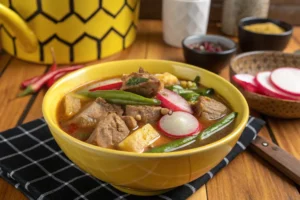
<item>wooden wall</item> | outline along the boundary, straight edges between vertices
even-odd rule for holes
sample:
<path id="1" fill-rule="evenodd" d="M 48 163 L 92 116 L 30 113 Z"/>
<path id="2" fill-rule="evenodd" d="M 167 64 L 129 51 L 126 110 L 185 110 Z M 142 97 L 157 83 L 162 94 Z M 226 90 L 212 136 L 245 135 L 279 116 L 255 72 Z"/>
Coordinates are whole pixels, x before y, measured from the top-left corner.
<path id="1" fill-rule="evenodd" d="M 295 25 L 300 25 L 300 0 L 271 0 L 271 3 L 269 13 L 269 17 L 282 20 Z M 140 17 L 144 19 L 161 19 L 161 14 L 162 0 L 141 0 L 141 10 Z M 222 6 L 223 0 L 212 0 L 211 6 L 210 19 L 212 21 L 220 21 L 222 14 Z M 244 1 L 246 0 L 242 0 L 240 1 Z"/>

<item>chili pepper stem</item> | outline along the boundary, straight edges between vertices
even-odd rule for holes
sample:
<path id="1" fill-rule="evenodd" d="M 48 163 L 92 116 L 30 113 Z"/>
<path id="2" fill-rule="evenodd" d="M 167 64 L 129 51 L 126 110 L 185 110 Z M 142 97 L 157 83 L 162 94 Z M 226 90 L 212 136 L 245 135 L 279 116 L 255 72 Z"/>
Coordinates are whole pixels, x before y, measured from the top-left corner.
<path id="1" fill-rule="evenodd" d="M 30 85 L 26 87 L 26 89 L 21 92 L 16 96 L 18 97 L 22 97 L 28 95 L 35 92 L 34 91 L 34 90 Z"/>

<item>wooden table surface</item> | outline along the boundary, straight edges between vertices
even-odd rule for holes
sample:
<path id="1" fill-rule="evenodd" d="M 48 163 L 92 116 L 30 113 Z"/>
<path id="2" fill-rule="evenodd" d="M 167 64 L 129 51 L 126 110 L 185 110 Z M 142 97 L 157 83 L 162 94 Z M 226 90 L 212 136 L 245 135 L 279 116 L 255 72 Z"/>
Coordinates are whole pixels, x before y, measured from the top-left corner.
<path id="1" fill-rule="evenodd" d="M 296 187 L 294 183 L 255 154 L 249 150 L 247 150 L 241 154 L 225 168 L 220 171 L 216 176 L 194 194 L 190 199 L 213 200 L 300 200 L 300 189 Z M 28 122 L 42 116 L 41 106 L 43 97 L 46 91 L 42 90 L 37 94 L 20 98 L 15 98 L 20 90 L 19 88 L 21 81 L 34 76 L 43 74 L 50 66 L 30 63 L 14 58 L 4 52 L 0 56 L 0 132 L 20 124 Z M 114 60 L 133 59 L 161 59 L 184 62 L 182 49 L 177 48 L 173 48 L 164 44 L 162 37 L 161 21 L 153 21 L 145 20 L 140 22 L 137 39 L 131 47 L 118 54 L 102 60 L 99 62 L 105 62 Z M 285 120 L 262 116 L 267 122 L 267 124 L 259 134 L 274 142 L 300 160 L 300 120 Z M 0 200 L 20 200 L 27 199 L 24 195 L 12 186 L 0 178 Z M 300 48 L 300 27 L 295 27 L 293 36 L 285 52 L 293 52 Z M 208 34 L 222 34 L 217 24 L 209 24 Z M 228 67 L 222 71 L 221 75 L 228 79 Z M 252 112 L 253 115 L 259 115 L 256 113 Z"/>

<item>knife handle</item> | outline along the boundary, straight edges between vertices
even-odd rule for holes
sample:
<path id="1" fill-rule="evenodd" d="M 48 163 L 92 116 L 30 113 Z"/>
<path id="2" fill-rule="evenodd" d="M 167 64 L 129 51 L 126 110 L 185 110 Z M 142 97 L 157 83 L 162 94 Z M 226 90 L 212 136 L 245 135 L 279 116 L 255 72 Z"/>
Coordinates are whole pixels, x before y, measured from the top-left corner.
<path id="1" fill-rule="evenodd" d="M 275 144 L 266 140 L 262 137 L 258 135 L 254 141 L 253 140 L 250 146 L 252 150 L 253 150 L 272 165 L 287 176 L 292 180 L 298 185 L 300 185 L 300 161 L 287 152 L 285 151 Z"/>

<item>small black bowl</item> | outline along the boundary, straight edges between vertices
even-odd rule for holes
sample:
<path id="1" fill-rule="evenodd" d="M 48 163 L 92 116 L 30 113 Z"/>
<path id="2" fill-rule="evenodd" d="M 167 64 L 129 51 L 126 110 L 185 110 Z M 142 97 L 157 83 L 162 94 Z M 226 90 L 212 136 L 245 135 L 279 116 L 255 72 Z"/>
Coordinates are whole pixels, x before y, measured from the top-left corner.
<path id="1" fill-rule="evenodd" d="M 234 55 L 237 49 L 236 43 L 232 40 L 222 36 L 214 35 L 193 35 L 185 38 L 182 42 L 183 50 L 185 59 L 187 63 L 201 67 L 213 72 L 218 73 L 229 63 L 231 59 Z M 221 45 L 225 50 L 221 52 L 201 52 L 197 50 L 191 48 L 190 45 L 197 43 L 201 43 L 202 42 L 209 42 Z"/>
<path id="2" fill-rule="evenodd" d="M 248 51 L 267 50 L 271 50 L 282 51 L 287 45 L 291 37 L 293 31 L 293 27 L 289 24 L 285 22 L 278 20 L 264 18 L 246 17 L 248 18 L 244 18 L 239 22 L 238 33 L 239 42 L 241 51 L 245 52 Z M 243 28 L 244 26 L 259 23 L 267 23 L 265 22 L 270 22 L 275 24 L 284 29 L 286 31 L 280 34 L 266 34 L 256 33 L 249 31 L 248 31 Z"/>

